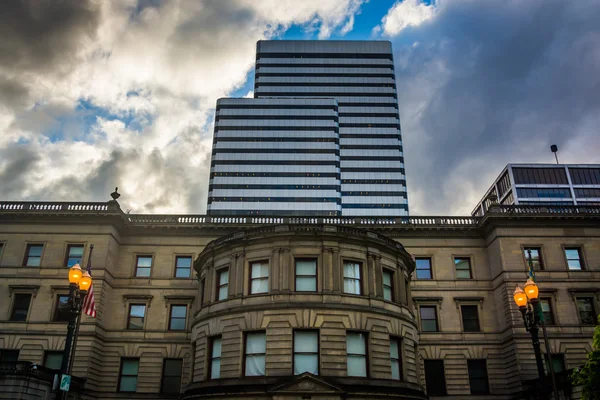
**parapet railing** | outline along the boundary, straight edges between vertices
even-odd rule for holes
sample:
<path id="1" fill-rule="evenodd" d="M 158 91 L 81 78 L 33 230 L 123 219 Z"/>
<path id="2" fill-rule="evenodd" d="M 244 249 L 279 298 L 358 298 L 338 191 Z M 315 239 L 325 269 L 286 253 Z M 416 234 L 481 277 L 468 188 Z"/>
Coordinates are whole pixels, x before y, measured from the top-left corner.
<path id="1" fill-rule="evenodd" d="M 23 213 L 60 215 L 79 214 L 110 214 L 120 216 L 127 225 L 178 225 L 182 226 L 203 225 L 246 225 L 250 226 L 283 224 L 300 225 L 342 225 L 376 227 L 381 228 L 399 226 L 409 227 L 426 226 L 435 226 L 465 228 L 476 227 L 485 219 L 490 216 L 544 216 L 561 215 L 600 216 L 600 206 L 590 205 L 575 206 L 493 205 L 484 216 L 414 216 L 392 217 L 280 217 L 258 216 L 216 216 L 185 214 L 124 214 L 116 200 L 104 203 L 96 202 L 0 202 L 0 213 Z"/>
<path id="2" fill-rule="evenodd" d="M 90 202 L 0 202 L 0 212 L 5 211 L 29 211 L 34 212 L 38 211 L 49 212 L 55 211 L 60 212 L 96 212 L 113 210 L 115 211 L 120 210 L 117 204 L 112 203 Z"/>

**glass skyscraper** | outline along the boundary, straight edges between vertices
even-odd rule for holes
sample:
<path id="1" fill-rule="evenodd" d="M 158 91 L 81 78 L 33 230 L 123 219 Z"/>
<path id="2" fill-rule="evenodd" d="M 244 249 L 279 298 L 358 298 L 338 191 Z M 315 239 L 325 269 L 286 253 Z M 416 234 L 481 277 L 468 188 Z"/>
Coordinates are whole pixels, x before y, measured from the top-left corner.
<path id="1" fill-rule="evenodd" d="M 208 205 L 209 215 L 252 215 L 399 216 L 408 214 L 404 165 L 391 43 L 386 41 L 259 41 L 257 45 L 254 99 L 220 99 L 217 105 Z"/>

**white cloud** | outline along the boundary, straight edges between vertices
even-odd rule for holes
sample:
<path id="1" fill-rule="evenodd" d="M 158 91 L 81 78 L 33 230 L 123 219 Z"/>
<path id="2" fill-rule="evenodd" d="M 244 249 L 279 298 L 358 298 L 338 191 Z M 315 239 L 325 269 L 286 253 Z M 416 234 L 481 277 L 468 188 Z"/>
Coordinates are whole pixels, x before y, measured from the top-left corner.
<path id="1" fill-rule="evenodd" d="M 328 38 L 335 30 L 343 34 L 350 31 L 362 0 L 323 1 L 319 0 L 290 0 L 170 1 L 156 2 L 129 0 L 101 1 L 65 0 L 60 9 L 52 8 L 28 10 L 26 5 L 19 10 L 0 10 L 6 17 L 33 14 L 37 17 L 13 22 L 22 28 L 9 48 L 21 49 L 32 42 L 43 56 L 44 63 L 31 59 L 37 52 L 21 51 L 19 63 L 28 67 L 21 72 L 9 58 L 0 55 L 0 159 L 0 183 L 5 200 L 84 200 L 105 201 L 115 186 L 119 186 L 122 207 L 137 212 L 201 213 L 205 211 L 212 140 L 213 112 L 216 100 L 243 86 L 255 59 L 256 40 L 277 37 L 293 24 L 313 24 L 320 38 Z M 56 15 L 37 15 L 45 11 L 69 16 L 64 18 L 70 25 L 55 25 Z M 30 25 L 41 20 L 48 24 L 42 31 Z M 91 105 L 90 111 L 80 106 L 81 98 Z M 45 37 L 36 38 L 36 31 L 44 32 Z"/>
<path id="2" fill-rule="evenodd" d="M 376 26 L 373 30 L 374 35 L 382 34 L 388 36 L 395 36 L 407 27 L 418 26 L 425 22 L 430 20 L 435 16 L 436 8 L 434 5 L 427 5 L 421 0 L 406 0 L 395 3 L 389 10 L 387 14 L 383 17 L 381 25 Z"/>

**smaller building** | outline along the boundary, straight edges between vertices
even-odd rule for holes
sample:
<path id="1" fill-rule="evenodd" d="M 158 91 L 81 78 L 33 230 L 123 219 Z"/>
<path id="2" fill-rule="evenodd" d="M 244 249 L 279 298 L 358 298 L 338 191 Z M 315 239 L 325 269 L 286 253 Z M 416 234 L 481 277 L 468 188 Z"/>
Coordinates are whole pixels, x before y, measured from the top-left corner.
<path id="1" fill-rule="evenodd" d="M 600 205 L 600 164 L 508 164 L 485 194 L 472 212 L 472 216 L 483 216 L 494 198 L 502 205 Z"/>

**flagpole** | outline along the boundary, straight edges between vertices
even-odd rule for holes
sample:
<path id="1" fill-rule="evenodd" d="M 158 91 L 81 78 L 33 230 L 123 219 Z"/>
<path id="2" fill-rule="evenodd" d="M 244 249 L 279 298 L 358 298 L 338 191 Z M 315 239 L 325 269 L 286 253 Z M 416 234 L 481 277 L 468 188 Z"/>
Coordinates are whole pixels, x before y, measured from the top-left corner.
<path id="1" fill-rule="evenodd" d="M 74 337 L 74 341 L 72 349 L 70 356 L 70 359 L 69 366 L 67 374 L 71 376 L 71 373 L 74 361 L 75 355 L 75 350 L 77 343 L 78 336 L 80 327 L 82 310 L 80 310 L 78 314 L 75 331 Z M 85 299 L 82 299 L 82 303 L 83 301 Z"/>

